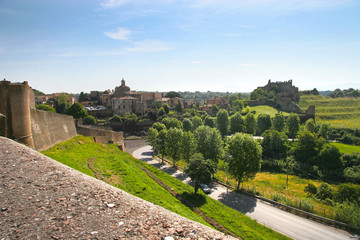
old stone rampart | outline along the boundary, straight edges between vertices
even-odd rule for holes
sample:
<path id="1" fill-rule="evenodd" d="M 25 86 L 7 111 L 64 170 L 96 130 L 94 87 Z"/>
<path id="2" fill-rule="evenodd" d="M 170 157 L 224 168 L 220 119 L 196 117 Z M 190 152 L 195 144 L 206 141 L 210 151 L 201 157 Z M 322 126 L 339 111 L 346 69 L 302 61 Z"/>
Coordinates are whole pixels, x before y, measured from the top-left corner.
<path id="1" fill-rule="evenodd" d="M 122 132 L 117 132 L 109 130 L 99 129 L 88 126 L 87 126 L 82 125 L 77 127 L 77 130 L 79 134 L 86 136 L 90 136 L 94 137 L 95 142 L 99 143 L 103 143 L 106 144 L 110 142 L 108 141 L 113 141 L 113 142 L 118 144 L 118 145 L 124 152 L 125 148 L 123 134 Z"/>
<path id="2" fill-rule="evenodd" d="M 58 143 L 68 140 L 77 135 L 77 131 L 75 127 L 74 121 L 72 116 L 44 111 L 40 110 L 32 109 L 30 110 L 31 122 L 31 130 L 35 149 L 39 151 L 47 149 L 53 146 Z"/>
<path id="3" fill-rule="evenodd" d="M 4 114 L 5 124 L 6 125 L 0 124 L 1 129 L 0 130 L 3 136 L 14 139 L 19 142 L 35 148 L 37 150 L 43 150 L 63 141 L 67 140 L 77 135 L 73 118 L 70 116 L 37 110 L 35 108 L 35 100 L 34 93 L 26 81 L 22 83 L 13 83 L 5 80 L 0 82 L 0 114 Z"/>

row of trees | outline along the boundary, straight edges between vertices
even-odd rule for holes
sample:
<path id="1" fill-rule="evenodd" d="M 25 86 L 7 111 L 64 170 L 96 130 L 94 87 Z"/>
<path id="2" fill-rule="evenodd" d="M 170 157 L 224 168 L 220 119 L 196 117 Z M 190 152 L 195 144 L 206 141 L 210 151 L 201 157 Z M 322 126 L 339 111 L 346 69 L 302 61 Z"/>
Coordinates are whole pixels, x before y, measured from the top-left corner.
<path id="1" fill-rule="evenodd" d="M 183 159 L 188 163 L 185 171 L 195 182 L 195 193 L 201 183 L 207 183 L 211 181 L 213 175 L 216 171 L 220 159 L 225 159 L 227 155 L 229 161 L 229 173 L 238 180 L 238 189 L 241 182 L 254 176 L 260 170 L 261 148 L 259 143 L 250 135 L 243 133 L 235 133 L 232 137 L 223 139 L 219 130 L 202 124 L 192 131 L 186 130 L 182 127 L 187 125 L 174 118 L 165 118 L 162 123 L 154 123 L 148 132 L 148 142 L 163 159 L 164 155 L 173 161 L 174 167 L 177 161 Z"/>

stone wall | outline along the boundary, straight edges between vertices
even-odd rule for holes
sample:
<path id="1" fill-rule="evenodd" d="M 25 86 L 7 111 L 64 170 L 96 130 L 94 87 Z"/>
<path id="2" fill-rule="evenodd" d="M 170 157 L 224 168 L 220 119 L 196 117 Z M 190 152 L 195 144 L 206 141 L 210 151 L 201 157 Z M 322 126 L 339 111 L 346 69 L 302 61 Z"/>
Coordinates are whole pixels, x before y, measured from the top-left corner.
<path id="1" fill-rule="evenodd" d="M 0 82 L 0 114 L 5 115 L 5 132 L 4 136 L 10 138 L 34 148 L 40 151 L 48 148 L 58 143 L 69 139 L 77 135 L 73 118 L 71 116 L 36 110 L 35 107 L 35 95 L 34 93 L 26 81 L 22 83 L 13 83 L 5 80 Z"/>
<path id="2" fill-rule="evenodd" d="M 115 143 L 124 151 L 125 151 L 124 139 L 123 134 L 122 132 L 117 132 L 109 130 L 99 129 L 88 126 L 87 126 L 82 125 L 77 128 L 79 134 L 86 136 L 90 136 L 94 137 L 95 142 L 99 143 L 103 143 L 106 144 L 110 142 L 108 141 L 112 141 Z"/>
<path id="3" fill-rule="evenodd" d="M 34 146 L 36 150 L 41 151 L 49 148 L 53 146 L 58 143 L 68 140 L 77 135 L 73 117 L 71 116 L 44 111 L 40 110 L 32 109 L 30 110 L 31 120 L 31 129 L 32 135 L 34 142 Z"/>

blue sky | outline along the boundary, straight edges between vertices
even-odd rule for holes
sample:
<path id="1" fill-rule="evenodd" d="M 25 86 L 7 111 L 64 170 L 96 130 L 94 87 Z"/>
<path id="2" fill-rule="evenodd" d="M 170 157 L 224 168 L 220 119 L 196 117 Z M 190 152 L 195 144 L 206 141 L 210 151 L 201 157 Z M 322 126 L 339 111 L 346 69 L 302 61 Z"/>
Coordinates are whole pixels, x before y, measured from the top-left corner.
<path id="1" fill-rule="evenodd" d="M 29 81 L 30 86 L 48 93 L 62 91 L 76 93 L 83 91 L 114 89 L 124 77 L 130 89 L 142 91 L 198 91 L 249 92 L 259 86 L 265 85 L 269 79 L 273 81 L 284 81 L 292 79 L 294 84 L 302 90 L 317 88 L 321 90 L 332 90 L 336 88 L 360 88 L 360 1 L 354 0 L 140 0 L 0 0 L 0 77 L 15 82 Z"/>

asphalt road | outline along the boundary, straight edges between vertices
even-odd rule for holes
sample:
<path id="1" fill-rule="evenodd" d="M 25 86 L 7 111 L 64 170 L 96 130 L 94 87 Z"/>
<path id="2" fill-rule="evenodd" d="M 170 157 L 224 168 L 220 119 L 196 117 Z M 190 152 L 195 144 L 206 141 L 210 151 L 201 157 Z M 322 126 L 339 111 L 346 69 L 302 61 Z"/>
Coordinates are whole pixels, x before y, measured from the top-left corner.
<path id="1" fill-rule="evenodd" d="M 359 235 L 352 234 L 346 231 L 338 229 L 292 214 L 277 208 L 268 203 L 252 197 L 230 191 L 227 192 L 226 188 L 218 184 L 211 185 L 212 192 L 209 196 L 241 212 L 260 223 L 293 239 L 304 240 L 327 240 L 360 239 Z M 191 185 L 191 180 L 183 173 L 165 164 L 162 164 L 152 158 L 152 151 L 150 146 L 145 146 L 138 149 L 133 152 L 134 157 L 154 166 L 186 183 Z"/>

